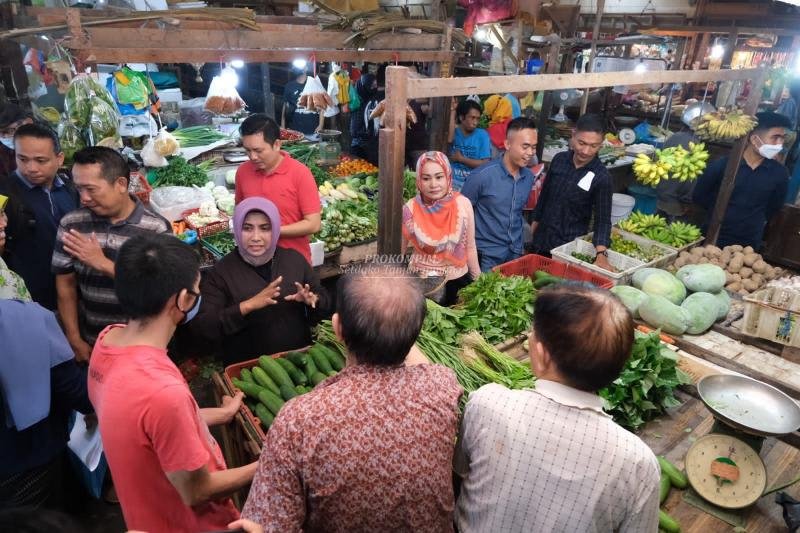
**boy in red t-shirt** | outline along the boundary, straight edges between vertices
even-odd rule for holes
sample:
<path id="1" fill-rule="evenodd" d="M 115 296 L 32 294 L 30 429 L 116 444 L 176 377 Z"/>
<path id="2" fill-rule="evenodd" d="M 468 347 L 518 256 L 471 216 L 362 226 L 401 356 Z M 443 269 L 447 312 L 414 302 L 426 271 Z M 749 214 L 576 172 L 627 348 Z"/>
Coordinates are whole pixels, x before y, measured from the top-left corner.
<path id="1" fill-rule="evenodd" d="M 281 150 L 280 131 L 276 122 L 264 114 L 254 114 L 245 119 L 240 126 L 240 134 L 243 146 L 250 160 L 239 167 L 236 174 L 235 199 L 236 204 L 249 197 L 256 196 L 263 197 L 275 203 L 279 210 L 281 231 L 278 246 L 298 251 L 311 263 L 309 236 L 318 232 L 321 227 L 321 204 L 316 183 L 310 170 L 303 164 L 291 158 L 289 154 Z"/>
<path id="2" fill-rule="evenodd" d="M 186 323 L 195 316 L 200 304 L 198 257 L 190 247 L 171 236 L 149 234 L 131 238 L 120 248 L 116 263 L 116 296 L 131 318 L 128 325 L 110 325 L 99 335 L 90 360 L 88 385 L 90 400 L 95 407 L 104 448 L 128 529 L 151 533 L 223 530 L 240 517 L 228 495 L 250 483 L 258 463 L 227 469 L 220 449 L 207 426 L 228 423 L 240 408 L 242 396 L 224 397 L 221 408 L 199 409 L 181 373 L 168 357 L 166 348 L 178 324 Z"/>

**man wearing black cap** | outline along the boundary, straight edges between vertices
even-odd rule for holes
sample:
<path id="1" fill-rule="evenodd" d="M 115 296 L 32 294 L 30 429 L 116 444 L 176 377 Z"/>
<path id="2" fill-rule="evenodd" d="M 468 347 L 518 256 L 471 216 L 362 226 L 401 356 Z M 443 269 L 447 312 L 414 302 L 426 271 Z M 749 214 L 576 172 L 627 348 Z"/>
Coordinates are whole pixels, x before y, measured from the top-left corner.
<path id="1" fill-rule="evenodd" d="M 33 122 L 30 116 L 23 110 L 17 106 L 9 103 L 0 108 L 0 180 L 10 174 L 16 169 L 16 165 L 14 149 L 14 133 L 19 126 Z"/>
<path id="2" fill-rule="evenodd" d="M 734 188 L 722 222 L 717 245 L 721 247 L 738 244 L 759 249 L 762 244 L 764 230 L 767 223 L 782 207 L 787 193 L 789 173 L 785 166 L 773 160 L 783 149 L 787 131 L 791 124 L 785 116 L 770 111 L 756 114 L 758 124 L 748 136 L 743 158 L 736 175 Z M 693 193 L 693 202 L 706 209 L 710 216 L 713 211 L 728 160 L 727 156 L 711 163 L 698 180 Z"/>

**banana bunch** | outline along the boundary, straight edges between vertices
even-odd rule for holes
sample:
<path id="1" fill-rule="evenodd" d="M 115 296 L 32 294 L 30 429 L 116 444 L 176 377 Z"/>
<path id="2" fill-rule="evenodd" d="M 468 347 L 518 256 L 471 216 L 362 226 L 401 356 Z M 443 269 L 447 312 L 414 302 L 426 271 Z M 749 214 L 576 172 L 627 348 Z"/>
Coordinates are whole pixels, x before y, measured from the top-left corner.
<path id="1" fill-rule="evenodd" d="M 659 159 L 653 161 L 649 155 L 645 154 L 639 154 L 634 161 L 633 167 L 634 174 L 638 181 L 646 185 L 653 186 L 657 185 L 662 179 L 667 179 L 672 166 L 669 162 Z"/>
<path id="2" fill-rule="evenodd" d="M 694 225 L 676 221 L 669 225 L 668 229 L 670 236 L 670 241 L 665 243 L 671 246 L 678 248 L 699 240 L 702 236 L 700 229 Z"/>
<path id="3" fill-rule="evenodd" d="M 660 159 L 665 160 L 671 164 L 672 168 L 670 174 L 672 179 L 677 179 L 683 182 L 695 179 L 701 175 L 706 166 L 709 154 L 705 149 L 705 144 L 689 142 L 689 151 L 680 146 L 666 149 L 661 151 Z"/>
<path id="4" fill-rule="evenodd" d="M 627 232 L 641 235 L 646 231 L 653 228 L 667 228 L 667 222 L 665 218 L 658 215 L 650 214 L 645 214 L 635 210 L 627 219 L 621 221 L 617 224 L 620 229 Z"/>
<path id="5" fill-rule="evenodd" d="M 732 141 L 741 138 L 750 132 L 757 125 L 757 119 L 744 113 L 739 109 L 735 108 L 727 113 L 724 108 L 712 113 L 707 113 L 697 118 L 693 122 L 693 128 L 695 133 L 700 139 L 712 141 Z"/>
<path id="6" fill-rule="evenodd" d="M 336 186 L 332 185 L 330 181 L 325 181 L 319 188 L 320 197 L 330 200 L 346 200 L 359 199 L 360 197 L 358 192 L 354 190 L 346 183 L 342 183 Z"/>

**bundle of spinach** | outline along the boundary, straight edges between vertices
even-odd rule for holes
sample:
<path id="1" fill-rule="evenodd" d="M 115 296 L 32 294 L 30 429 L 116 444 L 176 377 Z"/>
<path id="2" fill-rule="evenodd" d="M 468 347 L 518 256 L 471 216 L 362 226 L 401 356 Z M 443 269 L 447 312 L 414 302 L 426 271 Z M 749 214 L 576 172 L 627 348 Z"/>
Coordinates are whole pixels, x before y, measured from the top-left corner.
<path id="1" fill-rule="evenodd" d="M 206 161 L 197 165 L 193 165 L 189 163 L 181 156 L 175 156 L 170 158 L 167 166 L 155 169 L 155 180 L 150 184 L 154 187 L 169 186 L 202 187 L 210 180 L 206 172 L 214 163 L 214 159 Z"/>
<path id="2" fill-rule="evenodd" d="M 458 292 L 461 303 L 456 308 L 465 310 L 461 323 L 463 331 L 476 330 L 491 344 L 496 344 L 513 337 L 530 328 L 533 315 L 533 304 L 535 291 L 530 277 L 514 276 L 507 277 L 495 272 L 483 273 L 472 283 Z"/>
<path id="3" fill-rule="evenodd" d="M 636 331 L 631 355 L 619 377 L 610 385 L 598 392 L 604 401 L 604 410 L 611 415 L 618 424 L 628 429 L 635 430 L 648 421 L 660 415 L 666 409 L 680 404 L 673 394 L 675 388 L 682 384 L 691 383 L 689 377 L 677 367 L 677 357 L 673 352 L 662 346 L 657 332 L 646 334 Z"/>

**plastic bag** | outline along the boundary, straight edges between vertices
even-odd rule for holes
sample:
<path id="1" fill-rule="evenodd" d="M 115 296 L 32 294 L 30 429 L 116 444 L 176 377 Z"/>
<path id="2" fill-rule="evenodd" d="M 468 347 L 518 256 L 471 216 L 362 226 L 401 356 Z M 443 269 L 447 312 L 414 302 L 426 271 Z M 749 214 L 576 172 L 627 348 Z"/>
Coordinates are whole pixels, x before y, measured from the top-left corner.
<path id="1" fill-rule="evenodd" d="M 63 125 L 59 138 L 60 145 L 65 157 L 64 164 L 69 167 L 72 164 L 74 153 L 86 147 L 86 143 L 79 129 L 71 123 L 67 123 Z"/>
<path id="2" fill-rule="evenodd" d="M 149 168 L 156 168 L 165 167 L 169 164 L 167 160 L 163 155 L 159 153 L 155 146 L 155 138 L 150 138 L 143 147 L 141 153 L 142 160 L 145 166 Z"/>
<path id="3" fill-rule="evenodd" d="M 160 155 L 164 157 L 177 154 L 180 150 L 180 143 L 174 136 L 165 129 L 162 128 L 153 141 L 155 151 Z"/>
<path id="4" fill-rule="evenodd" d="M 185 211 L 192 209 L 199 208 L 202 203 L 206 201 L 214 201 L 213 193 L 208 189 L 201 187 L 166 186 L 168 187 L 156 187 L 151 194 L 150 205 L 160 214 L 168 220 L 173 221 L 181 220 Z"/>
<path id="5" fill-rule="evenodd" d="M 111 105 L 103 99 L 95 97 L 91 99 L 91 109 L 88 126 L 89 128 L 90 140 L 93 145 L 103 145 L 107 146 L 114 141 L 118 141 L 119 137 L 118 130 L 120 117 L 116 110 L 116 107 Z M 121 144 L 115 142 L 112 144 Z"/>
<path id="6" fill-rule="evenodd" d="M 116 114 L 116 106 L 110 93 L 87 74 L 81 74 L 73 78 L 65 96 L 64 105 L 67 116 L 73 124 L 81 128 L 89 126 L 92 110 L 94 98 L 98 98 L 106 103 Z"/>
<path id="7" fill-rule="evenodd" d="M 331 97 L 323 86 L 319 77 L 314 77 L 308 77 L 303 90 L 300 95 L 298 102 L 298 108 L 296 112 L 304 112 L 306 113 L 323 111 L 334 104 Z"/>
<path id="8" fill-rule="evenodd" d="M 247 106 L 234 87 L 226 80 L 221 76 L 215 76 L 212 80 L 205 100 L 204 109 L 218 115 L 233 115 Z"/>

